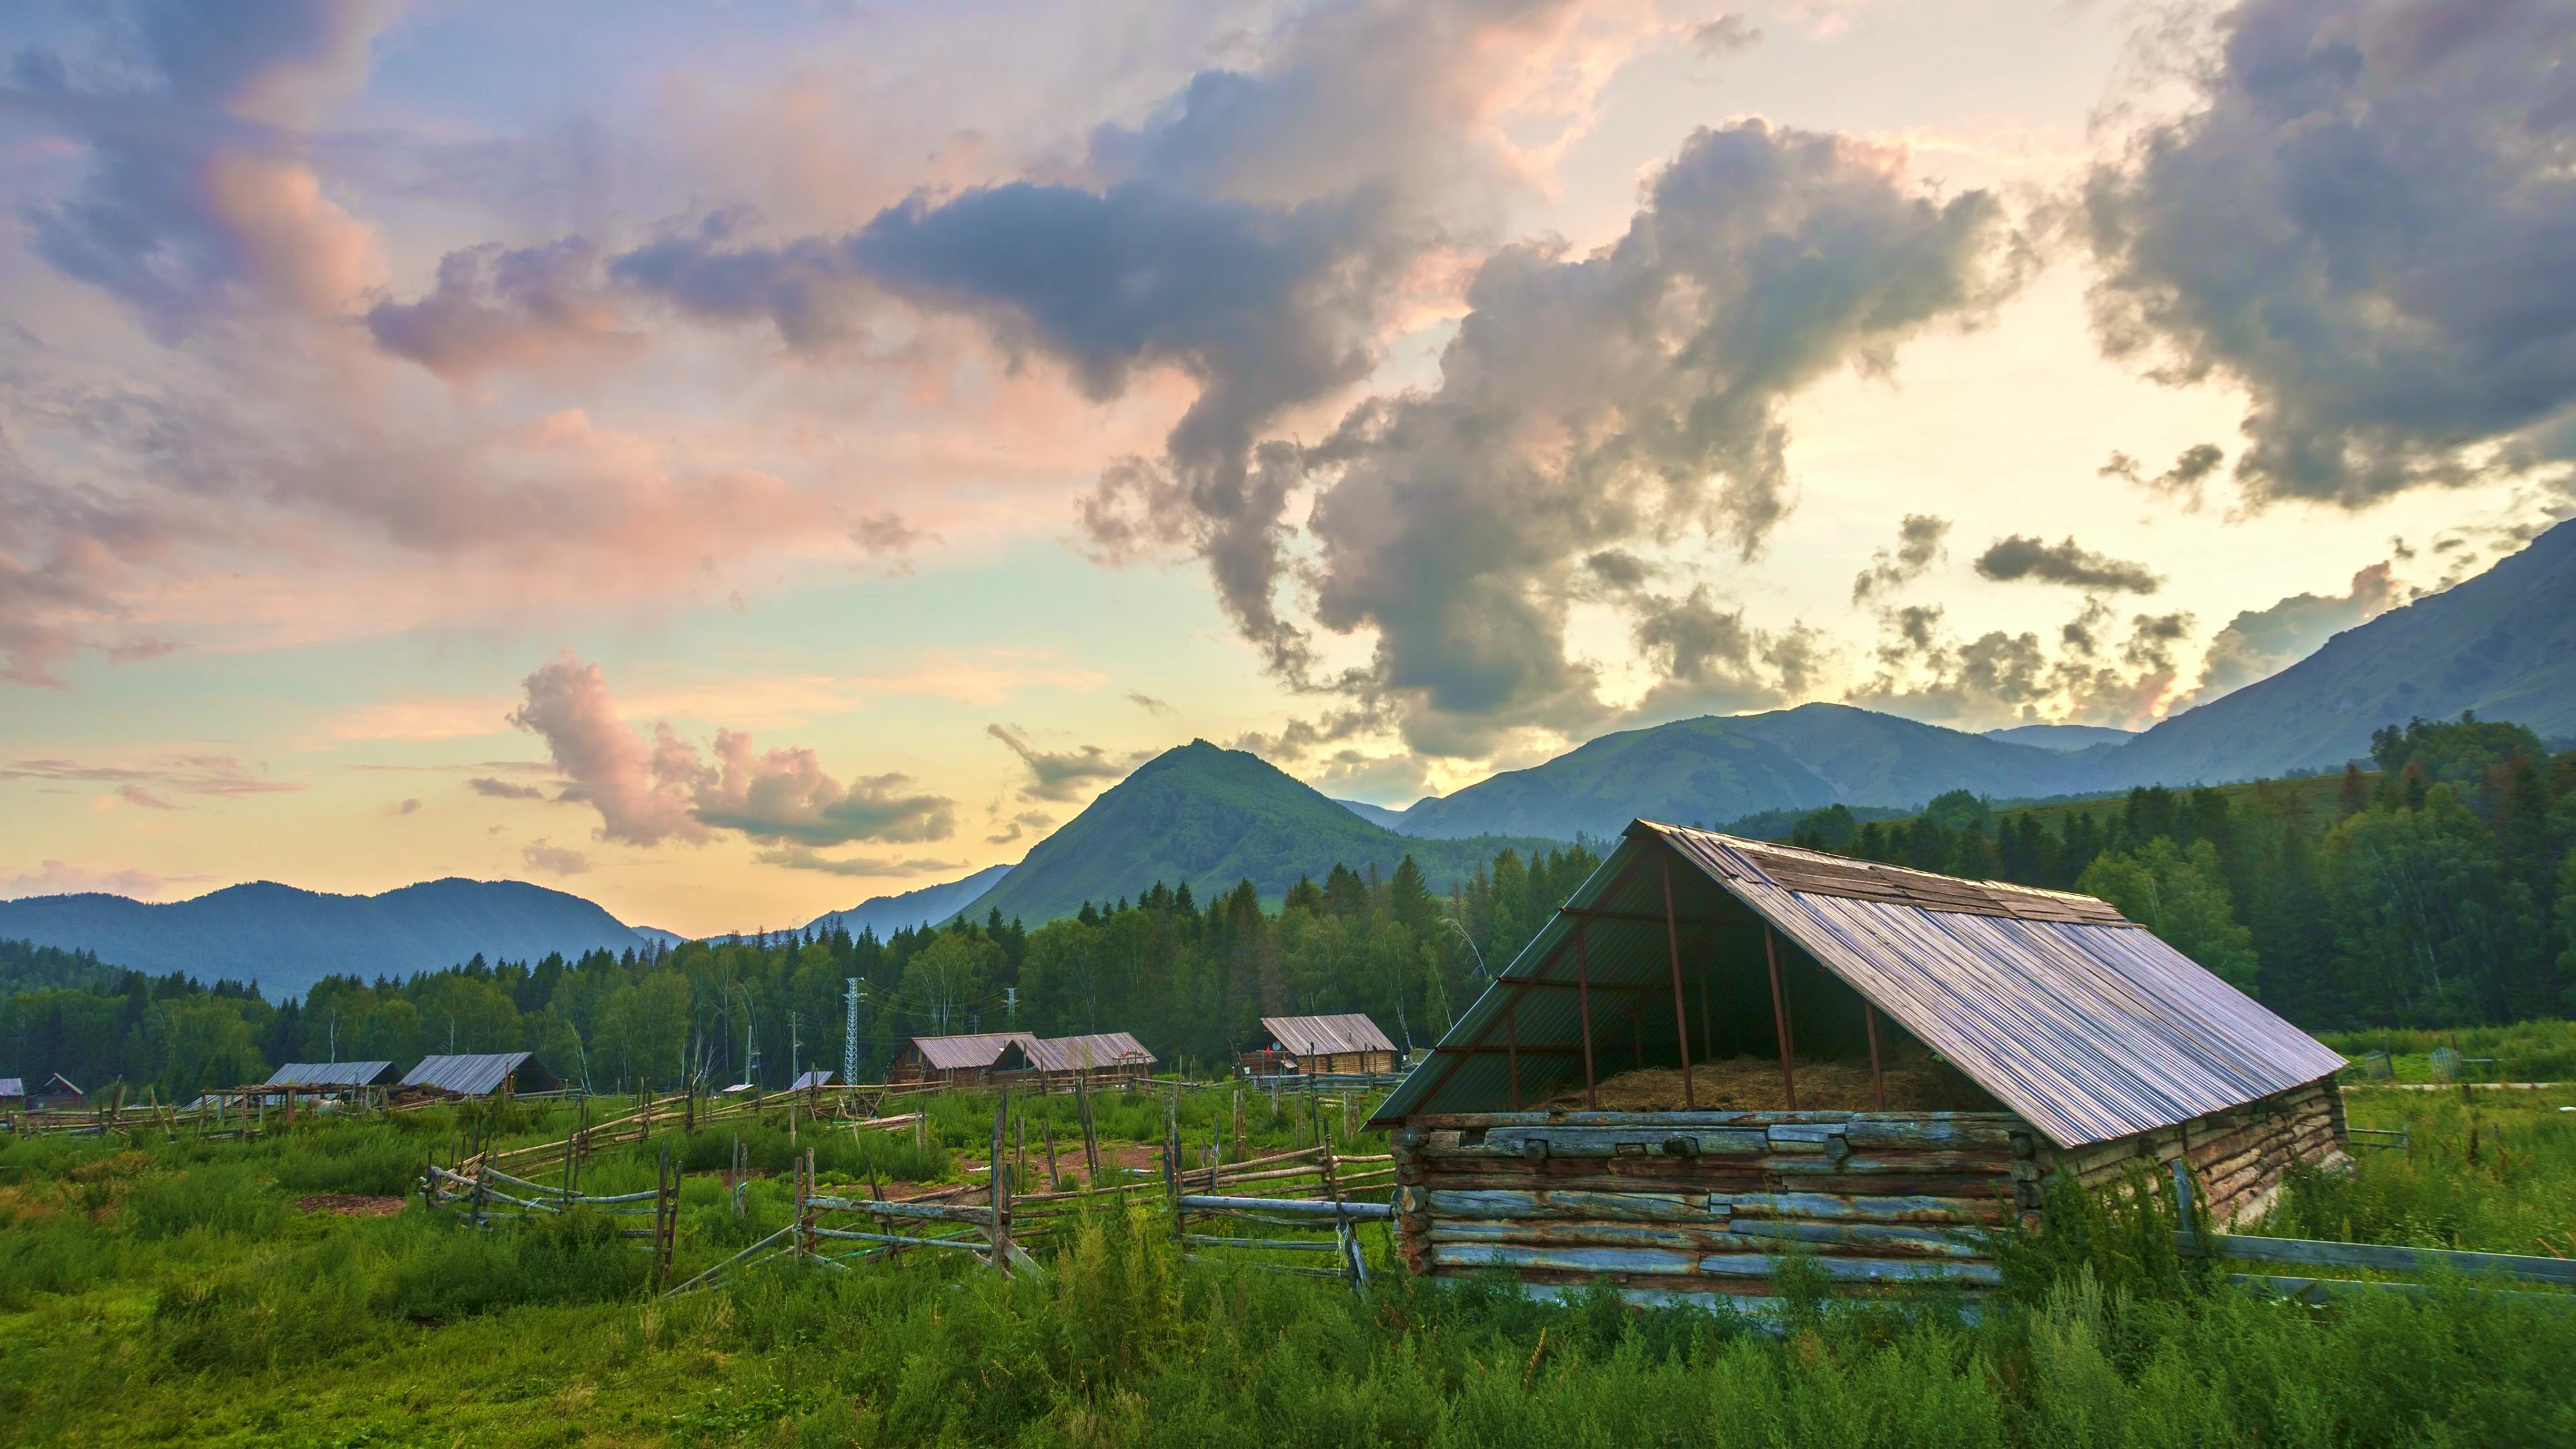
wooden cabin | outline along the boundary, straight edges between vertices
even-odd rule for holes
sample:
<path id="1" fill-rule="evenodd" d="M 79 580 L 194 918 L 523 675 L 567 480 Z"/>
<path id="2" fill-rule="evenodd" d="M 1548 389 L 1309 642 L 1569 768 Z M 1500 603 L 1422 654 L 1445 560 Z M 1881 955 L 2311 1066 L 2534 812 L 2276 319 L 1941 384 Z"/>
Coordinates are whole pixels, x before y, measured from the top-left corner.
<path id="1" fill-rule="evenodd" d="M 1070 1090 L 1077 1080 L 1092 1087 L 1149 1080 L 1158 1058 L 1129 1032 L 1114 1032 L 1051 1038 L 1030 1038 L 1015 1042 L 996 1063 L 996 1073 L 1000 1080 L 1041 1090 Z"/>
<path id="2" fill-rule="evenodd" d="M 471 1097 L 551 1090 L 559 1084 L 531 1052 L 440 1055 L 425 1056 L 401 1081 L 400 1086 L 411 1091 Z"/>
<path id="3" fill-rule="evenodd" d="M 1391 1073 L 1399 1069 L 1397 1047 L 1366 1014 L 1351 1013 L 1334 1015 L 1263 1017 L 1260 1024 L 1266 1039 L 1263 1046 L 1238 1058 L 1241 1069 L 1254 1075 L 1290 1073 L 1305 1075 Z"/>
<path id="4" fill-rule="evenodd" d="M 2043 1229 L 2041 1180 L 2056 1171 L 2103 1189 L 2139 1169 L 2161 1184 L 2177 1159 L 2220 1224 L 2256 1217 L 2270 1205 L 2291 1162 L 2348 1163 L 2335 1054 L 2097 899 L 1877 865 L 1639 820 L 1605 862 L 1381 1107 L 1372 1122 L 1394 1129 L 1400 1248 L 1413 1271 L 1439 1276 L 1509 1270 L 1537 1293 L 1608 1280 L 1639 1302 L 1767 1299 L 1781 1253 L 1798 1250 L 1842 1284 L 1989 1286 L 1999 1281 L 1993 1232 Z"/>
<path id="5" fill-rule="evenodd" d="M 889 1084 L 933 1084 L 953 1088 L 982 1086 L 994 1073 L 1006 1048 L 1033 1042 L 1037 1039 L 1024 1033 L 979 1033 L 941 1036 L 911 1036 L 888 1070 Z"/>
<path id="6" fill-rule="evenodd" d="M 24 1108 L 26 1095 L 23 1079 L 18 1077 L 0 1077 L 0 1111 L 20 1110 Z"/>
<path id="7" fill-rule="evenodd" d="M 32 1111 L 78 1111 L 85 1106 L 85 1094 L 81 1088 L 59 1073 L 51 1075 L 33 1091 L 25 1094 L 25 1106 Z"/>

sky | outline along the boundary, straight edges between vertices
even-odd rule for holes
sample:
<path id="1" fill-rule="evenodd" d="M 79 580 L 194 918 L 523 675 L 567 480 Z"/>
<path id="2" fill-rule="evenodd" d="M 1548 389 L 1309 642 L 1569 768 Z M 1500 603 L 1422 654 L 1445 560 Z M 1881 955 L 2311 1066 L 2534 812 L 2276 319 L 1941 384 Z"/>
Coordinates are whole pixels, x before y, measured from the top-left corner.
<path id="1" fill-rule="evenodd" d="M 25 3 L 0 23 L 0 898 L 93 889 L 169 901 L 250 879 L 365 893 L 449 875 L 533 880 L 595 898 L 623 920 L 696 934 L 778 927 L 1018 857 L 1145 758 L 1196 737 L 1254 751 L 1332 795 L 1400 806 L 1619 729 L 1831 699 L 1965 729 L 2066 722 L 2136 728 L 2284 669 L 2339 631 L 2479 571 L 2576 506 L 2576 10 L 2544 0 L 2251 0 L 2242 6 L 2029 0 L 1193 3 L 567 3 Z"/>

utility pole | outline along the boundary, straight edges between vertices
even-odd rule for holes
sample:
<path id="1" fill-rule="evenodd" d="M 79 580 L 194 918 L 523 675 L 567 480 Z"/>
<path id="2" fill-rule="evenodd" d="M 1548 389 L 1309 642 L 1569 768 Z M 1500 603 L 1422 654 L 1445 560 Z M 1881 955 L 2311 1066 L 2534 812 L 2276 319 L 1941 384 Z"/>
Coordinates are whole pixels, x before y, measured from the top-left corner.
<path id="1" fill-rule="evenodd" d="M 791 1085 L 801 1074 L 800 1064 L 799 1013 L 790 1011 L 791 1039 Z"/>
<path id="2" fill-rule="evenodd" d="M 859 977 L 845 978 L 845 1026 L 843 1060 L 843 1084 L 854 1084 L 858 1079 L 858 1055 Z"/>
<path id="3" fill-rule="evenodd" d="M 1016 1024 L 1016 986 L 1006 986 L 1004 990 L 1006 1013 L 1006 1026 L 1015 1030 Z"/>

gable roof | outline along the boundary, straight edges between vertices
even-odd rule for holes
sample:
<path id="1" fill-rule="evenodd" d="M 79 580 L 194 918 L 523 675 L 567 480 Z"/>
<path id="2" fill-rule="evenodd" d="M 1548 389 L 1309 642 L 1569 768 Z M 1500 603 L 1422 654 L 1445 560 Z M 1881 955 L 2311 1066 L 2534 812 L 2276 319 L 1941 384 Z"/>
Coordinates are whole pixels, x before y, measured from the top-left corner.
<path id="1" fill-rule="evenodd" d="M 1529 993 L 1521 982 L 1570 974 L 1558 953 L 1590 912 L 1587 967 L 1594 982 L 1658 984 L 1669 971 L 1660 862 L 1681 891 L 1684 866 L 1750 910 L 2062 1148 L 2109 1140 L 2176 1124 L 2314 1081 L 2341 1068 L 2344 1059 L 2101 902 L 2089 897 L 1858 862 L 1779 845 L 1639 820 L 1596 872 L 1453 1027 L 1429 1062 L 1397 1088 L 1375 1115 L 1383 1123 L 1421 1112 L 1480 1110 L 1504 1094 L 1503 1047 L 1485 1042 L 1511 1004 L 1519 1046 L 1581 1042 L 1573 1003 L 1545 1000 L 1573 993 Z M 1522 1075 L 1564 1073 L 1564 1056 L 1536 1060 L 1523 1054 Z M 1595 1003 L 1596 1019 L 1618 1003 Z"/>
<path id="2" fill-rule="evenodd" d="M 34 1095 L 58 1095 L 57 1088 L 66 1093 L 77 1096 L 85 1095 L 84 1090 L 60 1073 L 54 1073 L 47 1078 Z"/>
<path id="3" fill-rule="evenodd" d="M 497 1092 L 506 1079 L 529 1074 L 533 1054 L 522 1051 L 509 1053 L 441 1055 L 425 1056 L 403 1079 L 401 1085 L 431 1087 L 462 1095 L 479 1096 Z M 547 1080 L 541 1066 L 534 1069 L 533 1087 L 537 1080 Z"/>
<path id="4" fill-rule="evenodd" d="M 1024 1053 L 1030 1065 L 1044 1071 L 1077 1071 L 1115 1066 L 1152 1065 L 1159 1059 L 1129 1032 L 1111 1032 L 1032 1040 L 1023 1044 Z"/>
<path id="5" fill-rule="evenodd" d="M 376 1085 L 392 1074 L 393 1064 L 390 1060 L 365 1062 L 309 1063 L 288 1063 L 277 1068 L 262 1086 L 363 1086 Z"/>
<path id="6" fill-rule="evenodd" d="M 0 1077 L 0 1098 L 17 1098 L 26 1095 L 22 1078 L 15 1077 Z"/>
<path id="7" fill-rule="evenodd" d="M 1260 1024 L 1284 1050 L 1295 1056 L 1345 1054 L 1397 1050 L 1392 1042 L 1365 1013 L 1349 1013 L 1332 1015 L 1263 1017 Z"/>
<path id="8" fill-rule="evenodd" d="M 994 1065 L 1006 1046 L 1019 1042 L 1024 1050 L 1037 1039 L 1027 1034 L 1006 1032 L 931 1036 L 915 1036 L 909 1039 L 931 1069 L 944 1071 L 989 1069 Z"/>
<path id="9" fill-rule="evenodd" d="M 789 1091 L 800 1091 L 829 1085 L 834 1075 L 832 1071 L 816 1069 L 803 1072 L 791 1084 Z"/>

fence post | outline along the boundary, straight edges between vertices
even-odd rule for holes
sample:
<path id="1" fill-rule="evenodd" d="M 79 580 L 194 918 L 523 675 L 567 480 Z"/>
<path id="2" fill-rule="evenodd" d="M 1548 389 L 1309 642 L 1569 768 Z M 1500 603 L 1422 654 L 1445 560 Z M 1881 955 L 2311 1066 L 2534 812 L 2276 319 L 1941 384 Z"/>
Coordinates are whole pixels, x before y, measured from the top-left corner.
<path id="1" fill-rule="evenodd" d="M 1319 1167 L 1323 1184 L 1334 1206 L 1334 1230 L 1337 1244 L 1340 1249 L 1346 1278 L 1356 1291 L 1366 1283 L 1365 1269 L 1350 1222 L 1344 1210 L 1344 1195 L 1340 1185 L 1329 1123 L 1318 1114 L 1316 1120 L 1320 1140 Z"/>
<path id="2" fill-rule="evenodd" d="M 2182 1156 L 2176 1156 L 2170 1163 L 2179 1216 L 2179 1237 L 2187 1254 L 2198 1256 L 2202 1253 L 2193 1213 L 2192 1190 L 2187 1166 Z"/>
<path id="3" fill-rule="evenodd" d="M 1167 1190 L 1176 1241 L 1185 1234 L 1184 1215 L 1180 1205 L 1178 1098 L 1179 1087 L 1176 1083 L 1172 1092 L 1166 1099 L 1166 1129 L 1163 1154 Z"/>
<path id="4" fill-rule="evenodd" d="M 1047 1166 L 1047 1191 L 1052 1192 L 1056 1191 L 1060 1182 L 1056 1149 L 1052 1137 L 1051 1122 L 1042 1120 L 1042 1134 Z"/>
<path id="5" fill-rule="evenodd" d="M 989 1151 L 989 1189 L 992 1220 L 988 1237 L 991 1266 L 1006 1273 L 1009 1269 L 1008 1201 L 1007 1164 L 1005 1153 L 1009 1087 L 1002 1085 L 998 1090 Z"/>

